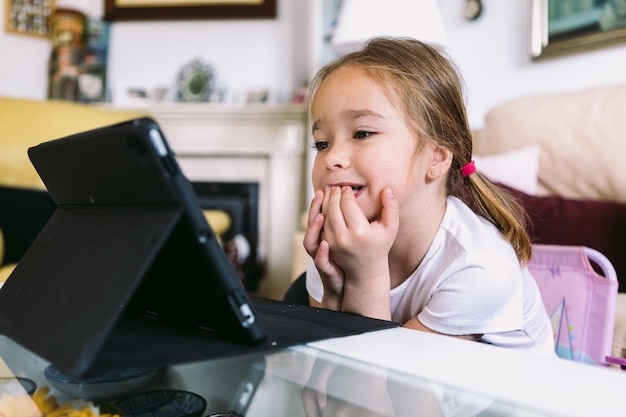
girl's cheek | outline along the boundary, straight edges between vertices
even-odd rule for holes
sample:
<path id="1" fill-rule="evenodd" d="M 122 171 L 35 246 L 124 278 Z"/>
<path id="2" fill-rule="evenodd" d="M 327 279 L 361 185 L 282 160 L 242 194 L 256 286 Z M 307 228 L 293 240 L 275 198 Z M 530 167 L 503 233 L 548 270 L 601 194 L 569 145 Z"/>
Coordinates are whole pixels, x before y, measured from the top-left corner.
<path id="1" fill-rule="evenodd" d="M 311 178 L 314 189 L 317 190 L 322 188 L 322 184 L 324 169 L 323 163 L 318 156 L 314 161 L 313 166 L 311 172 Z"/>

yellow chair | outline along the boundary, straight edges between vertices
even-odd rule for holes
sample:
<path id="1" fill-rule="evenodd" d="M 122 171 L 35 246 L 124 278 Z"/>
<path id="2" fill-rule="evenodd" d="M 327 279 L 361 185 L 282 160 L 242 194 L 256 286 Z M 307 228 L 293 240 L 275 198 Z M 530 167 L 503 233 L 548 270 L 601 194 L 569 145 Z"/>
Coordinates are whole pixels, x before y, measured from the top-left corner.
<path id="1" fill-rule="evenodd" d="M 20 191 L 31 192 L 35 190 L 43 191 L 45 188 L 36 171 L 30 162 L 27 152 L 28 148 L 43 142 L 87 130 L 115 123 L 145 115 L 145 112 L 126 110 L 111 110 L 83 104 L 60 101 L 46 101 L 0 97 L 0 186 L 11 191 L 12 195 L 19 195 Z M 15 266 L 14 264 L 4 265 L 8 260 L 5 255 L 14 248 L 8 247 L 15 236 L 10 236 L 5 233 L 2 242 L 2 257 L 0 257 L 0 282 L 3 282 Z M 15 218 L 0 218 L 0 230 L 14 224 Z M 0 201 L 0 208 L 9 208 L 13 201 L 3 195 Z M 0 210 L 0 213 L 14 212 L 11 210 Z M 38 219 L 39 223 L 45 222 L 46 218 Z M 28 222 L 28 218 L 24 217 L 20 221 Z M 26 215 L 18 210 L 18 215 Z"/>

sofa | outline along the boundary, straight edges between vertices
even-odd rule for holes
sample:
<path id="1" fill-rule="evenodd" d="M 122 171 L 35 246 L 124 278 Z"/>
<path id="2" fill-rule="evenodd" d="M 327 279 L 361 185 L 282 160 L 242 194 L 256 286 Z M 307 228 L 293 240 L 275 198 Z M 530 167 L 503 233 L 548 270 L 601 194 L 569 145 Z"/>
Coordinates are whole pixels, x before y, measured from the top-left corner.
<path id="1" fill-rule="evenodd" d="M 5 282 L 21 257 L 57 207 L 29 160 L 27 153 L 28 148 L 42 142 L 99 127 L 146 115 L 144 111 L 127 109 L 123 110 L 63 101 L 45 101 L 4 97 L 0 97 L 0 285 Z M 226 213 L 216 210 L 209 210 L 204 213 L 218 236 L 230 227 L 230 218 Z"/>
<path id="2" fill-rule="evenodd" d="M 626 291 L 626 198 L 626 141 L 623 136 L 626 131 L 626 83 L 571 92 L 537 95 L 519 98 L 496 106 L 487 113 L 483 129 L 477 132 L 474 151 L 477 168 L 493 180 L 512 188 L 525 206 L 529 214 L 531 227 L 529 232 L 536 243 L 584 245 L 600 251 L 610 259 L 622 281 L 620 292 Z"/>

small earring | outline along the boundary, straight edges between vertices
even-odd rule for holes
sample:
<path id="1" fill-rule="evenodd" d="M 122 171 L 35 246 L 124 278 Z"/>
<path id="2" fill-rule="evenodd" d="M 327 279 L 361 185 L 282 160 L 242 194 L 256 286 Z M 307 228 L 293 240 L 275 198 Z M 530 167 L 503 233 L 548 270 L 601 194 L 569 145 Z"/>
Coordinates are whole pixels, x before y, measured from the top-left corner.
<path id="1" fill-rule="evenodd" d="M 436 174 L 436 171 L 432 170 L 431 170 L 430 174 L 433 176 L 437 175 Z"/>

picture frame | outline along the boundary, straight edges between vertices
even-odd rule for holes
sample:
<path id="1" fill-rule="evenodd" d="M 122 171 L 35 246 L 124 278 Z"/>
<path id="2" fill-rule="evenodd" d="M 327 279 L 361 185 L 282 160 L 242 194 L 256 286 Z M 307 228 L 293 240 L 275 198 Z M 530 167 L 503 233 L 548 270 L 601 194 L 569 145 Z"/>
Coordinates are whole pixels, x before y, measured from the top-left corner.
<path id="1" fill-rule="evenodd" d="M 104 18 L 109 21 L 138 21 L 161 20 L 192 20 L 215 19 L 274 19 L 277 14 L 276 0 L 186 0 L 182 2 L 178 0 L 104 0 Z"/>
<path id="2" fill-rule="evenodd" d="M 626 0 L 531 0 L 531 59 L 536 60 L 596 49 L 626 42 Z"/>
<path id="3" fill-rule="evenodd" d="M 40 38 L 50 38 L 52 33 L 52 17 L 55 7 L 55 0 L 5 0 L 5 20 L 4 24 L 5 32 L 14 34 L 25 35 Z"/>

